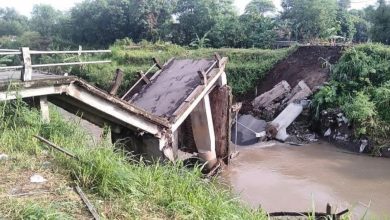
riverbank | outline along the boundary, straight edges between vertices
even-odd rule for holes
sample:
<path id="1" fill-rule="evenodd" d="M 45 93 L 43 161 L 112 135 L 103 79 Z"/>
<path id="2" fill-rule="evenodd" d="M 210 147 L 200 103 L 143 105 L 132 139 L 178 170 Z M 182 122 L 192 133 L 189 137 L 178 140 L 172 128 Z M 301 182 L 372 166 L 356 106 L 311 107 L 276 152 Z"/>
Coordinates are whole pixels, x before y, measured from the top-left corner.
<path id="1" fill-rule="evenodd" d="M 75 181 L 79 184 L 98 211 L 101 217 L 107 219 L 219 219 L 223 218 L 236 219 L 266 219 L 266 215 L 260 210 L 255 210 L 240 204 L 229 191 L 221 189 L 213 180 L 209 182 L 202 179 L 200 169 L 188 169 L 179 164 L 170 164 L 154 163 L 146 165 L 144 161 L 136 160 L 110 143 L 108 137 L 104 137 L 101 142 L 94 142 L 80 127 L 76 121 L 72 123 L 64 120 L 60 114 L 53 109 L 51 111 L 51 122 L 47 124 L 41 122 L 39 110 L 30 108 L 21 100 L 14 102 L 6 102 L 0 103 L 0 154 L 6 154 L 0 161 L 2 177 L 0 183 L 0 215 L 5 218 L 18 219 L 89 219 L 90 215 L 73 188 Z M 65 148 L 79 157 L 79 161 L 47 148 L 32 137 L 38 134 Z M 30 179 L 35 173 L 47 180 L 42 183 L 32 183 Z"/>
<path id="2" fill-rule="evenodd" d="M 294 146 L 275 142 L 261 143 L 244 147 L 238 147 L 239 155 L 233 160 L 231 165 L 223 175 L 224 181 L 232 187 L 235 193 L 239 195 L 244 204 L 248 204 L 252 207 L 261 207 L 268 212 L 288 211 L 295 212 L 312 211 L 308 208 L 315 205 L 315 211 L 324 211 L 328 202 L 340 212 L 346 208 L 351 209 L 351 219 L 360 219 L 367 214 L 368 219 L 386 219 L 390 214 L 388 207 L 390 203 L 390 176 L 388 170 L 390 163 L 389 159 L 359 155 L 345 151 L 326 142 L 321 142 L 300 146 Z"/>

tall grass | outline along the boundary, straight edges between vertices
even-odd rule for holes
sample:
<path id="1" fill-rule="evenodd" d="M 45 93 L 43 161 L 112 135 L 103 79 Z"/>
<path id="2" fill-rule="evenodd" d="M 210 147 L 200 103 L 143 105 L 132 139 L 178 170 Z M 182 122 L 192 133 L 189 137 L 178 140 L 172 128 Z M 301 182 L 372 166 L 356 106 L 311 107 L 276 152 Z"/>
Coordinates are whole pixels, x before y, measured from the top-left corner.
<path id="1" fill-rule="evenodd" d="M 22 100 L 0 103 L 0 150 L 10 155 L 17 154 L 23 154 L 27 157 L 39 157 L 47 150 L 51 156 L 56 172 L 71 176 L 94 199 L 104 201 L 96 204 L 103 217 L 111 219 L 117 218 L 124 219 L 148 219 L 152 218 L 177 219 L 266 219 L 266 215 L 260 210 L 252 210 L 242 205 L 229 191 L 225 190 L 214 181 L 208 182 L 201 179 L 200 169 L 187 169 L 180 164 L 156 163 L 147 165 L 141 161 L 137 161 L 114 146 L 106 138 L 97 145 L 92 146 L 84 131 L 76 124 L 63 120 L 60 114 L 54 111 L 51 112 L 51 123 L 45 125 L 41 120 L 38 110 L 27 106 Z M 81 162 L 47 148 L 31 137 L 37 134 L 41 135 L 75 154 L 80 158 Z M 29 216 L 45 216 L 53 213 L 51 209 L 44 211 L 41 207 L 27 206 L 19 212 Z M 61 215 L 55 212 L 54 216 Z"/>

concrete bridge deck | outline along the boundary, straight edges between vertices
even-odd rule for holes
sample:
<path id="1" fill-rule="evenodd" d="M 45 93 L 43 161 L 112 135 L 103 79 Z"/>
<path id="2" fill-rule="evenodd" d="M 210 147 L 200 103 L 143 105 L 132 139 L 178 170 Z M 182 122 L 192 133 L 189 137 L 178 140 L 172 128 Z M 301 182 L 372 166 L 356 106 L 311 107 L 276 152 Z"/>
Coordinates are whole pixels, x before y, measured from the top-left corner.
<path id="1" fill-rule="evenodd" d="M 157 149 L 165 156 L 173 161 L 176 156 L 183 123 L 187 118 L 191 118 L 193 135 L 199 153 L 208 154 L 205 159 L 216 160 L 216 146 L 222 142 L 216 137 L 216 133 L 223 132 L 219 136 L 229 134 L 226 129 L 228 125 L 229 105 L 224 109 L 212 105 L 221 101 L 228 103 L 228 88 L 222 96 L 216 91 L 216 95 L 210 96 L 215 99 L 210 101 L 209 95 L 216 87 L 221 88 L 226 85 L 226 77 L 224 70 L 227 58 L 219 58 L 219 60 L 171 60 L 159 71 L 159 75 L 156 75 L 148 80 L 148 84 L 133 92 L 131 97 L 118 98 L 74 76 L 64 76 L 45 73 L 34 70 L 31 74 L 31 80 L 21 80 L 21 72 L 10 70 L 0 73 L 0 101 L 10 100 L 20 98 L 29 98 L 38 99 L 42 113 L 43 119 L 49 120 L 49 112 L 48 101 L 99 126 L 110 126 L 113 133 L 118 134 L 121 139 L 133 136 L 137 141 L 141 139 L 145 147 Z M 224 137 L 223 147 L 227 149 L 228 138 Z M 225 121 L 221 123 L 212 118 L 219 119 L 222 115 Z"/>

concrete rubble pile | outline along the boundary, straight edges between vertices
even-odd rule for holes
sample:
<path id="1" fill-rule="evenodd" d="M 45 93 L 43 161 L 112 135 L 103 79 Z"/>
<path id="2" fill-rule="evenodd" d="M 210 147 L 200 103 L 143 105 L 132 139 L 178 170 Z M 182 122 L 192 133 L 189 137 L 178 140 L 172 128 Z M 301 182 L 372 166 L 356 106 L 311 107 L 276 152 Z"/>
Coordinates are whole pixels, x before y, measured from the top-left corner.
<path id="1" fill-rule="evenodd" d="M 252 101 L 253 111 L 254 114 L 265 120 L 257 120 L 254 118 L 251 120 L 247 120 L 249 115 L 244 115 L 238 118 L 237 129 L 238 143 L 245 143 L 268 139 L 276 139 L 282 141 L 289 141 L 290 136 L 287 132 L 287 129 L 308 106 L 310 102 L 308 99 L 313 93 L 313 92 L 302 79 L 292 90 L 290 84 L 286 81 L 282 81 L 276 85 L 270 90 L 257 97 Z M 233 126 L 232 138 L 235 136 L 234 132 L 236 131 Z M 311 141 L 316 138 L 310 136 Z M 265 130 L 259 130 L 258 128 L 263 128 Z M 262 125 L 266 123 L 265 127 Z"/>

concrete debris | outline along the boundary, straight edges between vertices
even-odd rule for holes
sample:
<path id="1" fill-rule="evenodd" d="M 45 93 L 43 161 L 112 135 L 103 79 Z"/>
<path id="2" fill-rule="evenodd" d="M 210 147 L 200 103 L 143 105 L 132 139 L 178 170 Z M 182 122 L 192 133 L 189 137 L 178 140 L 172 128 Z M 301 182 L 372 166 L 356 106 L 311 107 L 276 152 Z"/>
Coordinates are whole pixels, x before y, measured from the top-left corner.
<path id="1" fill-rule="evenodd" d="M 360 153 L 364 152 L 365 149 L 368 145 L 368 140 L 361 140 L 360 150 L 359 151 Z"/>
<path id="2" fill-rule="evenodd" d="M 380 156 L 390 158 L 390 146 L 384 146 L 380 148 Z"/>
<path id="3" fill-rule="evenodd" d="M 303 118 L 307 112 L 302 111 L 310 105 L 310 101 L 308 99 L 313 93 L 309 86 L 305 82 L 304 80 L 299 81 L 296 86 L 292 89 L 289 83 L 283 80 L 276 85 L 270 90 L 260 95 L 252 101 L 253 111 L 254 114 L 267 121 L 272 121 L 267 125 L 266 132 L 267 139 L 275 139 L 286 142 L 289 136 L 286 129 L 294 122 L 299 115 L 303 114 Z M 299 139 L 305 140 L 305 142 L 316 141 L 315 135 L 310 135 L 310 131 L 299 136 Z"/>
<path id="4" fill-rule="evenodd" d="M 269 125 L 267 129 L 267 133 L 269 137 L 274 138 L 281 141 L 286 141 L 286 140 L 289 136 L 287 133 L 287 127 L 302 113 L 303 109 L 302 105 L 294 103 L 290 103 L 284 111 L 278 115 L 278 117 L 273 120 Z"/>
<path id="5" fill-rule="evenodd" d="M 330 128 L 328 128 L 328 130 L 324 133 L 324 137 L 327 137 L 331 135 L 331 131 L 332 132 Z"/>
<path id="6" fill-rule="evenodd" d="M 312 91 L 303 80 L 302 80 L 292 89 L 290 94 L 287 96 L 285 100 L 287 104 L 293 103 L 300 103 L 300 101 L 307 99 L 311 94 L 312 96 Z"/>
<path id="7" fill-rule="evenodd" d="M 233 143 L 238 145 L 243 146 L 251 145 L 257 143 L 260 139 L 264 138 L 266 134 L 265 132 L 267 124 L 265 120 L 259 120 L 250 115 L 243 115 L 238 117 L 238 121 L 233 126 L 231 132 L 232 141 Z"/>
<path id="8" fill-rule="evenodd" d="M 320 115 L 319 128 L 324 137 L 326 137 L 331 141 L 336 143 L 346 149 L 356 152 L 361 152 L 359 153 L 370 151 L 371 144 L 368 140 L 364 139 L 362 140 L 355 138 L 354 131 L 349 119 L 344 114 L 341 109 L 328 109 L 327 111 L 323 110 Z"/>
<path id="9" fill-rule="evenodd" d="M 34 174 L 34 175 L 30 177 L 30 182 L 33 183 L 42 183 L 47 182 L 47 179 L 46 179 L 42 176 L 38 174 Z"/>
<path id="10" fill-rule="evenodd" d="M 0 154 L 0 161 L 4 160 L 8 160 L 8 158 L 9 158 L 7 154 L 2 154 L 4 153 Z"/>
<path id="11" fill-rule="evenodd" d="M 269 91 L 264 93 L 256 98 L 255 99 L 252 103 L 253 107 L 256 109 L 262 109 L 267 107 L 274 103 L 274 104 L 278 102 L 284 98 L 290 93 L 291 89 L 290 85 L 285 81 L 281 81 L 281 82 L 274 86 L 274 88 Z"/>

